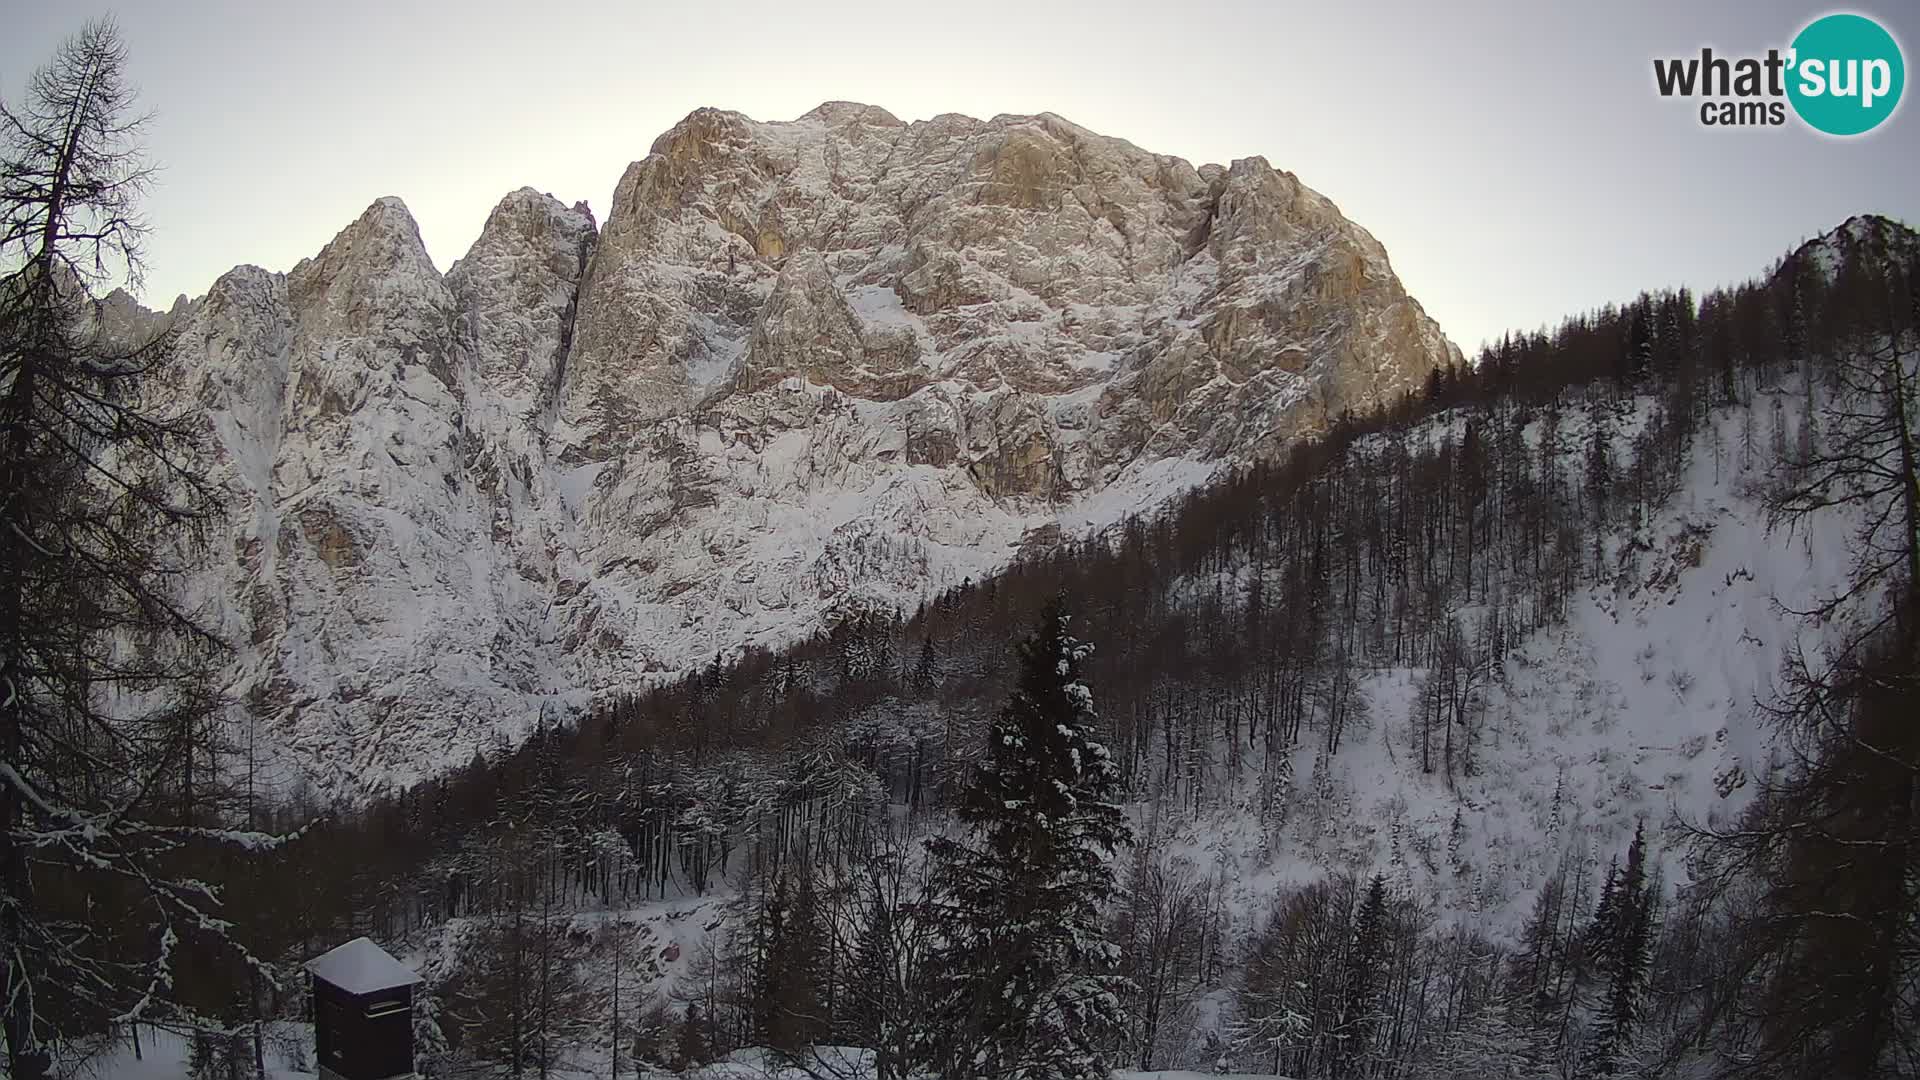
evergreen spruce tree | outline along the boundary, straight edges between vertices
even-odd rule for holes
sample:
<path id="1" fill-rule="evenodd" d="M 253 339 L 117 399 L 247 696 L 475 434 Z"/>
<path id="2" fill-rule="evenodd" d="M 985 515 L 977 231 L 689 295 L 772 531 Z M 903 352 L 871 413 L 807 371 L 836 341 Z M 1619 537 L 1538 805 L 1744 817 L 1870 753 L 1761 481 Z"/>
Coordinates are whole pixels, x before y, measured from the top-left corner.
<path id="1" fill-rule="evenodd" d="M 1592 917 L 1581 938 L 1583 961 L 1588 964 L 1604 963 L 1615 935 L 1618 916 L 1616 909 L 1618 904 L 1619 868 L 1616 860 L 1610 864 Z"/>
<path id="2" fill-rule="evenodd" d="M 1643 822 L 1630 845 L 1626 867 L 1616 878 L 1610 878 L 1605 922 L 1597 914 L 1591 937 L 1595 967 L 1604 978 L 1604 995 L 1596 1014 L 1586 1056 L 1589 1076 L 1612 1076 L 1633 1039 L 1640 1019 L 1652 947 L 1654 889 L 1648 880 Z"/>
<path id="3" fill-rule="evenodd" d="M 811 869 L 802 867 L 799 871 L 779 877 L 766 913 L 767 945 L 757 994 L 759 1035 L 767 1046 L 789 1054 L 818 1042 L 828 1034 L 829 1024 L 823 989 L 826 948 L 817 891 Z"/>
<path id="4" fill-rule="evenodd" d="M 709 1056 L 709 1042 L 706 1035 L 707 1021 L 697 1003 L 690 1003 L 682 1020 L 674 1052 L 674 1066 L 684 1072 L 706 1063 Z"/>
<path id="5" fill-rule="evenodd" d="M 1546 1026 L 1561 1014 L 1560 994 L 1566 959 L 1566 943 L 1560 930 L 1566 896 L 1565 863 L 1543 883 L 1520 937 L 1521 947 L 1513 962 L 1512 983 L 1515 999 L 1525 1005 L 1527 1018 L 1537 1026 Z"/>
<path id="6" fill-rule="evenodd" d="M 764 1044 L 778 1046 L 779 1012 L 779 997 L 790 976 L 780 968 L 786 958 L 781 955 L 781 945 L 786 936 L 789 902 L 786 876 L 775 876 L 771 889 L 765 897 L 760 917 L 749 929 L 749 940 L 753 942 L 754 970 L 748 981 L 754 1040 Z"/>
<path id="7" fill-rule="evenodd" d="M 1117 889 L 1107 858 L 1133 838 L 1121 810 L 1119 771 L 1094 734 L 1096 720 L 1091 694 L 1079 675 L 1091 647 L 1071 637 L 1063 603 L 1049 604 L 1035 633 L 1018 646 L 1019 674 L 1014 694 L 990 727 L 988 754 L 962 795 L 957 812 L 968 833 L 928 843 L 941 877 L 936 911 L 944 933 L 927 1033 L 941 1075 L 1010 1080 L 1106 1080 L 1102 1053 L 1118 1036 L 1124 980 L 1113 974 L 1119 951 L 1107 938 L 1100 911 Z"/>
<path id="8" fill-rule="evenodd" d="M 1384 876 L 1375 874 L 1357 913 L 1346 966 L 1346 977 L 1333 1068 L 1335 1078 L 1358 1075 L 1371 1041 L 1373 1025 L 1377 1015 L 1381 970 L 1387 947 L 1387 908 Z"/>
<path id="9" fill-rule="evenodd" d="M 1624 387 L 1635 387 L 1646 381 L 1654 366 L 1656 328 L 1649 298 L 1643 294 L 1640 303 L 1635 306 L 1629 324 L 1627 340 L 1620 359 L 1619 382 Z"/>
<path id="10" fill-rule="evenodd" d="M 936 654 L 932 638 L 929 634 L 924 636 L 912 674 L 910 688 L 917 694 L 925 694 L 931 692 L 936 682 Z"/>
<path id="11" fill-rule="evenodd" d="M 1456 875 L 1464 875 L 1469 868 L 1463 857 L 1463 848 L 1467 833 L 1463 812 L 1457 806 L 1449 828 L 1447 847 L 1448 862 Z"/>

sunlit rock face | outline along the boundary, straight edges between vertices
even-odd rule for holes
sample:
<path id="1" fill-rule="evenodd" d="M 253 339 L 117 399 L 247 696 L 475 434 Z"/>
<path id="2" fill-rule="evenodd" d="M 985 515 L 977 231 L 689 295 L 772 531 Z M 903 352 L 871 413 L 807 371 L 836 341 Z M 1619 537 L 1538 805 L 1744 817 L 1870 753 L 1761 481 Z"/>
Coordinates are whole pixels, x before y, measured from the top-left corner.
<path id="1" fill-rule="evenodd" d="M 832 102 L 783 124 L 702 108 L 663 135 L 620 179 L 606 224 L 527 188 L 503 198 L 470 252 L 440 275 L 399 199 L 381 199 L 314 258 L 281 275 L 242 266 L 169 316 L 181 328 L 169 392 L 208 414 L 211 459 L 233 509 L 197 586 L 240 647 L 232 685 L 301 771 L 328 792 L 351 794 L 415 780 L 524 732 L 538 718 L 753 645 L 776 646 L 814 632 L 852 608 L 910 609 L 939 590 L 1002 567 L 1025 543 L 1083 535 L 1355 411 L 1394 399 L 1459 354 L 1399 284 L 1380 245 L 1324 198 L 1257 157 L 1200 169 L 1050 116 L 940 117 L 907 125 L 874 106 Z"/>

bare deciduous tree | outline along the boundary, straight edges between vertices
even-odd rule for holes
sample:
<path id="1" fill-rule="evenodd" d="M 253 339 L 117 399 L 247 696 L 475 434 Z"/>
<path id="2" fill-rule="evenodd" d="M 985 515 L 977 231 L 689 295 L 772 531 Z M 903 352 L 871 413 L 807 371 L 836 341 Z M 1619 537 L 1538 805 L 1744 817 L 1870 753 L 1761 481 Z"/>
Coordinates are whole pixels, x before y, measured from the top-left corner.
<path id="1" fill-rule="evenodd" d="M 138 280 L 145 227 L 137 211 L 152 174 L 142 157 L 123 43 L 111 20 L 89 23 L 32 77 L 22 103 L 0 106 L 0 526 L 0 1020 L 13 1078 L 35 1080 L 49 1068 L 49 1049 L 73 1034 L 175 1013 L 176 960 L 182 953 L 219 947 L 262 970 L 218 913 L 219 894 L 190 870 L 195 849 L 217 841 L 264 848 L 277 841 L 260 833 L 228 830 L 198 812 L 195 792 L 214 778 L 195 771 L 225 720 L 212 675 L 225 646 L 181 597 L 184 558 L 217 510 L 214 489 L 193 470 L 200 417 L 164 414 L 150 404 L 149 377 L 168 354 L 167 335 L 130 341 L 109 326 L 93 296 L 116 277 Z"/>

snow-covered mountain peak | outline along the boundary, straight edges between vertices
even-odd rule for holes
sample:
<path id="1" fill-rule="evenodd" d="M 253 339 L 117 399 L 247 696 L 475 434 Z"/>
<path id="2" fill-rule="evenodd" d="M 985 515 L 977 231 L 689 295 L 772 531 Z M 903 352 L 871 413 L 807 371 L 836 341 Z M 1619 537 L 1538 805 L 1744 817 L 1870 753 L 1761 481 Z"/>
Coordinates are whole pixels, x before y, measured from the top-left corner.
<path id="1" fill-rule="evenodd" d="M 402 200 L 391 195 L 376 199 L 359 218 L 336 235 L 316 257 L 299 262 L 288 276 L 302 291 L 325 292 L 344 290 L 342 296 L 365 283 L 376 283 L 387 279 L 422 278 L 437 283 L 440 276 L 427 253 L 414 218 Z"/>
<path id="2" fill-rule="evenodd" d="M 297 328 L 290 369 L 293 382 L 289 421 L 327 432 L 337 449 L 356 439 L 344 417 L 399 396 L 429 408 L 441 423 L 451 419 L 463 391 L 449 350 L 453 300 L 426 251 L 414 219 L 399 198 L 386 197 L 376 201 L 313 258 L 301 262 L 286 276 L 286 294 Z"/>
<path id="3" fill-rule="evenodd" d="M 825 102 L 799 117 L 798 122 L 816 121 L 831 126 L 837 126 L 855 123 L 881 127 L 901 127 L 905 124 L 883 107 L 854 102 L 836 100 Z"/>
<path id="4" fill-rule="evenodd" d="M 572 331 L 576 293 L 598 233 L 593 216 L 584 203 L 568 208 L 548 194 L 524 187 L 505 196 L 490 214 L 471 250 L 449 270 L 446 280 L 459 312 L 458 331 L 476 374 L 497 393 L 511 413 L 550 413 Z"/>
<path id="5" fill-rule="evenodd" d="M 1838 226 L 1802 244 L 1788 259 L 1788 270 L 1797 265 L 1812 265 L 1829 278 L 1840 274 L 1849 261 L 1894 267 L 1911 266 L 1920 258 L 1920 236 L 1903 224 L 1878 214 L 1860 214 L 1849 218 Z"/>

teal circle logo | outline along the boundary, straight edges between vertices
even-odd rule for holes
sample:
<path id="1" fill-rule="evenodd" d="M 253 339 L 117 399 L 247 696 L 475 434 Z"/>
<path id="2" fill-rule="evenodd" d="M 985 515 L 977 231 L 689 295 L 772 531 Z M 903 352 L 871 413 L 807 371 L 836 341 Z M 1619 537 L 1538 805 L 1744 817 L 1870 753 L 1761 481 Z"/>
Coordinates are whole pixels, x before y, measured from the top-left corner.
<path id="1" fill-rule="evenodd" d="M 1793 108 L 1808 125 L 1828 135 L 1851 136 L 1868 132 L 1890 117 L 1899 103 L 1904 85 L 1904 60 L 1897 41 L 1874 20 L 1854 13 L 1826 15 L 1805 26 L 1793 40 L 1787 91 Z"/>

